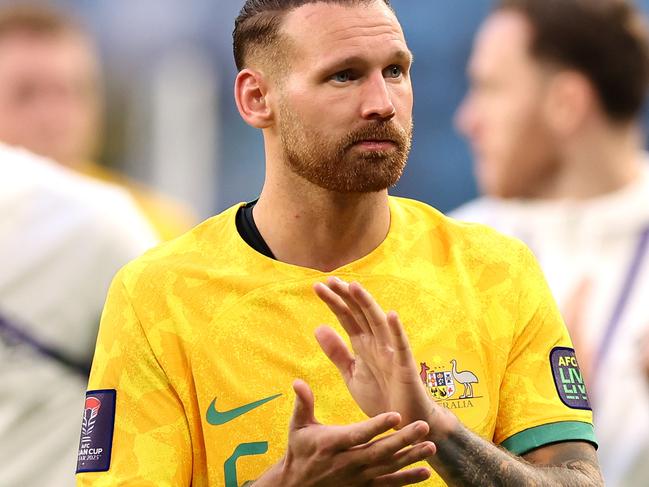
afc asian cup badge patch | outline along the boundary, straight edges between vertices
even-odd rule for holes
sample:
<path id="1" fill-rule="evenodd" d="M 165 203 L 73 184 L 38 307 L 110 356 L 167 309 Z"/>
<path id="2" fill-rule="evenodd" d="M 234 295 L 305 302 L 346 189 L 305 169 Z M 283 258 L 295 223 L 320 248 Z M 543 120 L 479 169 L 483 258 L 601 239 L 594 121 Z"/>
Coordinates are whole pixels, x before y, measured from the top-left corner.
<path id="1" fill-rule="evenodd" d="M 556 388 L 560 398 L 565 405 L 571 408 L 589 410 L 591 409 L 587 395 L 585 383 L 577 362 L 574 349 L 563 347 L 555 347 L 550 354 L 550 363 Z"/>
<path id="2" fill-rule="evenodd" d="M 109 470 L 110 464 L 115 415 L 116 389 L 106 390 L 87 391 L 82 421 L 81 433 L 76 472 L 100 472 Z"/>

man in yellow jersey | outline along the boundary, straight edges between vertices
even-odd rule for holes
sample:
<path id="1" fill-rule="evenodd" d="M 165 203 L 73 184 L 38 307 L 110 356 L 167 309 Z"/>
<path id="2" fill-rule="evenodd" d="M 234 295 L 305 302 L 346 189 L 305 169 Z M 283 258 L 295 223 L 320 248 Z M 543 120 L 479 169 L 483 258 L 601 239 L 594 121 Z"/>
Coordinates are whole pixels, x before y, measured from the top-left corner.
<path id="1" fill-rule="evenodd" d="M 115 277 L 104 312 L 83 415 L 77 473 L 78 485 L 235 486 L 333 486 L 406 485 L 422 481 L 427 485 L 601 485 L 587 396 L 570 340 L 534 258 L 522 244 L 478 225 L 457 224 L 421 202 L 388 197 L 386 189 L 398 181 L 409 153 L 412 125 L 411 55 L 399 24 L 387 0 L 247 0 L 234 26 L 234 53 L 239 72 L 235 89 L 237 106 L 246 123 L 263 131 L 266 154 L 266 179 L 258 201 L 235 206 L 128 265 Z M 348 351 L 340 335 L 348 333 L 355 353 Z M 343 325 L 320 327 L 334 318 L 328 304 Z M 386 316 L 382 309 L 398 309 L 402 326 L 393 314 Z M 397 431 L 375 440 L 394 425 Z M 343 374 L 342 381 L 327 355 Z"/>
<path id="2" fill-rule="evenodd" d="M 94 178 L 126 188 L 160 236 L 166 240 L 177 236 L 193 226 L 194 219 L 182 204 L 132 181 L 120 174 L 93 162 L 100 137 L 103 106 L 100 93 L 101 75 L 97 56 L 90 38 L 78 25 L 61 13 L 44 6 L 11 5 L 0 8 L 0 141 L 22 147 Z"/>

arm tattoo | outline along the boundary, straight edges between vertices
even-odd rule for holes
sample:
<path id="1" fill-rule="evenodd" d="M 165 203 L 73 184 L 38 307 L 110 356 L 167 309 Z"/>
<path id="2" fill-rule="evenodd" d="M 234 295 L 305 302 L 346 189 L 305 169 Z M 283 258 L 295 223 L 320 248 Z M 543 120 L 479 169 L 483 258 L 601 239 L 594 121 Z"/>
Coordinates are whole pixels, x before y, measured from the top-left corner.
<path id="1" fill-rule="evenodd" d="M 518 457 L 484 440 L 468 430 L 463 425 L 459 425 L 448 438 L 437 442 L 438 452 L 428 460 L 431 465 L 450 486 L 517 486 L 543 487 L 548 486 L 595 487 L 604 486 L 594 449 L 591 445 L 581 442 L 567 442 L 546 446 L 525 455 L 524 458 Z"/>

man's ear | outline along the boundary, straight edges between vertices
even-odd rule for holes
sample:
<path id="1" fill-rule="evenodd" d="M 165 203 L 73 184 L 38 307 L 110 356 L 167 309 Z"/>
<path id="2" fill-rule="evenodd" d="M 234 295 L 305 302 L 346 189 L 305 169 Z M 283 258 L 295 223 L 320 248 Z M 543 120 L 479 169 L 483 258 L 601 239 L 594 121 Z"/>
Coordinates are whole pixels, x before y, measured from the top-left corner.
<path id="1" fill-rule="evenodd" d="M 566 71 L 555 74 L 549 88 L 545 109 L 546 119 L 554 132 L 562 137 L 568 137 L 575 133 L 583 124 L 597 103 L 597 96 L 590 82 L 580 73 L 573 71 Z"/>
<path id="2" fill-rule="evenodd" d="M 238 110 L 245 122 L 255 128 L 262 129 L 269 127 L 272 123 L 273 119 L 273 112 L 268 102 L 267 95 L 267 86 L 262 74 L 256 71 L 246 68 L 239 72 L 235 81 L 235 98 Z"/>

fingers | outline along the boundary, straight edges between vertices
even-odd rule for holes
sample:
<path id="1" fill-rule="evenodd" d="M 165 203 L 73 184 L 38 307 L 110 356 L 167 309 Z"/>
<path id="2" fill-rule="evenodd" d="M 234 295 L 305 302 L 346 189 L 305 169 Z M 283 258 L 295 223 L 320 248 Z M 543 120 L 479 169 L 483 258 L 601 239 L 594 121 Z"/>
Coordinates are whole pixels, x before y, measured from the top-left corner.
<path id="1" fill-rule="evenodd" d="M 378 439 L 372 442 L 363 449 L 356 452 L 360 455 L 370 461 L 367 463 L 375 463 L 373 460 L 390 458 L 408 446 L 423 440 L 429 431 L 429 427 L 427 423 L 423 421 L 416 421 L 395 432 Z M 431 447 L 431 443 L 426 441 L 426 446 Z M 424 458 L 433 454 L 433 452 L 423 457 Z M 391 470 L 389 470 L 383 473 L 387 473 Z"/>
<path id="2" fill-rule="evenodd" d="M 389 475 L 415 463 L 428 459 L 436 453 L 436 444 L 427 441 L 416 445 L 398 452 L 393 458 L 392 462 L 388 463 L 384 463 L 373 468 L 369 468 L 366 472 L 370 478 L 385 479 L 393 476 Z M 429 471 L 424 468 L 414 470 L 418 470 L 425 476 L 419 480 L 415 479 L 413 483 L 423 480 L 429 477 Z M 396 484 L 399 485 L 406 485 L 404 484 Z"/>
<path id="3" fill-rule="evenodd" d="M 315 337 L 325 354 L 338 369 L 346 383 L 349 381 L 353 372 L 353 367 L 355 360 L 341 336 L 335 331 L 329 327 L 321 326 L 315 330 Z"/>
<path id="4" fill-rule="evenodd" d="M 326 286 L 338 296 L 343 302 L 347 309 L 349 314 L 351 314 L 358 325 L 364 333 L 371 334 L 371 327 L 364 313 L 356 300 L 352 295 L 350 291 L 350 286 L 347 282 L 335 277 L 329 277 Z"/>
<path id="5" fill-rule="evenodd" d="M 349 307 L 343 299 L 325 284 L 321 283 L 316 283 L 314 286 L 314 290 L 319 298 L 323 301 L 336 316 L 338 320 L 350 337 L 361 334 L 364 330 L 358 322 Z"/>
<path id="6" fill-rule="evenodd" d="M 359 331 L 373 335 L 382 343 L 389 343 L 389 334 L 385 319 L 385 314 L 381 308 L 371 295 L 358 283 L 354 282 L 349 284 L 335 277 L 332 277 L 327 280 L 327 285 L 320 285 L 331 292 L 328 296 L 329 300 L 334 301 L 333 295 L 338 298 L 329 305 L 329 301 L 323 299 L 337 316 L 340 320 L 342 315 L 346 319 L 352 318 L 356 324 Z"/>
<path id="7" fill-rule="evenodd" d="M 335 448 L 339 450 L 347 450 L 367 443 L 377 436 L 390 430 L 397 426 L 401 421 L 401 417 L 398 413 L 390 412 L 381 414 L 362 422 L 344 426 L 332 427 L 330 440 Z"/>
<path id="8" fill-rule="evenodd" d="M 355 282 L 348 284 L 337 278 L 329 278 L 326 285 L 319 283 L 315 286 L 316 292 L 336 315 L 348 334 L 352 337 L 351 329 L 355 334 L 361 331 L 370 333 L 382 344 L 390 344 L 397 352 L 398 362 L 403 365 L 412 365 L 414 361 L 408 340 L 402 325 L 396 313 L 391 311 L 387 316 L 373 297 L 359 283 Z"/>
<path id="9" fill-rule="evenodd" d="M 427 459 L 436 453 L 436 446 L 428 440 L 410 447 L 424 438 L 429 430 L 428 426 L 425 422 L 419 421 L 409 425 L 398 432 L 392 434 L 379 439 L 367 445 L 362 449 L 358 449 L 352 453 L 359 456 L 357 461 L 366 466 L 364 474 L 368 479 L 376 478 L 391 474 L 414 463 Z M 401 477 L 392 477 L 393 482 Z"/>
<path id="10" fill-rule="evenodd" d="M 433 443 L 423 440 L 429 431 L 428 424 L 422 421 L 415 422 L 398 431 L 374 440 L 376 436 L 386 433 L 401 421 L 399 413 L 385 413 L 360 423 L 343 426 L 308 425 L 298 431 L 293 431 L 289 436 L 289 446 L 287 455 L 293 459 L 287 463 L 291 468 L 290 478 L 298 479 L 298 483 L 315 478 L 327 479 L 330 485 L 365 485 L 396 486 L 412 484 L 424 480 L 431 475 L 427 468 L 416 468 L 404 471 L 398 471 L 435 454 L 436 448 Z M 305 382 L 295 380 L 294 387 L 296 394 L 296 409 L 292 423 L 297 424 L 312 415 L 313 396 Z"/>
<path id="11" fill-rule="evenodd" d="M 392 337 L 391 342 L 396 354 L 397 364 L 407 366 L 415 365 L 415 361 L 411 350 L 407 336 L 396 312 L 392 311 L 387 314 L 387 322 Z"/>
<path id="12" fill-rule="evenodd" d="M 317 424 L 314 414 L 314 396 L 312 391 L 306 382 L 296 379 L 293 383 L 293 388 L 296 395 L 293 415 L 290 422 L 290 430 L 297 430 L 309 425 Z"/>
<path id="13" fill-rule="evenodd" d="M 437 453 L 437 449 L 436 444 L 430 441 L 423 442 L 401 451 L 395 455 L 395 460 L 399 462 L 398 465 L 399 469 L 416 462 L 428 459 L 429 458 Z"/>
<path id="14" fill-rule="evenodd" d="M 411 485 L 427 480 L 431 475 L 431 470 L 421 467 L 402 471 L 382 476 L 375 479 L 373 481 L 370 485 L 373 487 L 387 487 Z"/>
<path id="15" fill-rule="evenodd" d="M 362 287 L 359 283 L 354 282 L 349 285 L 350 293 L 364 314 L 375 336 L 383 343 L 390 343 L 390 335 L 387 324 L 386 318 L 386 314 L 369 292 Z"/>

